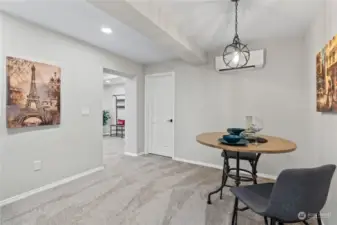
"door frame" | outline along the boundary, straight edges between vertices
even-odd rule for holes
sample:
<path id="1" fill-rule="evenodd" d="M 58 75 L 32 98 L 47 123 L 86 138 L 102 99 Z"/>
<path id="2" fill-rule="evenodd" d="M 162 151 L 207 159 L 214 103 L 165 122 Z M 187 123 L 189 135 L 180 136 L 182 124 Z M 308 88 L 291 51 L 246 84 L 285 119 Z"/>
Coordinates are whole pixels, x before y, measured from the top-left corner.
<path id="1" fill-rule="evenodd" d="M 173 121 L 173 130 L 172 128 L 173 136 L 173 146 L 171 154 L 172 159 L 174 158 L 175 154 L 175 92 L 175 73 L 174 71 L 170 71 L 168 72 L 149 74 L 145 75 L 145 105 L 144 110 L 145 108 L 145 136 L 144 134 L 145 140 L 145 154 L 149 154 L 150 152 L 150 143 L 152 143 L 151 126 L 151 119 L 149 113 L 149 104 L 148 106 L 149 98 L 149 91 L 148 93 L 149 87 L 149 80 L 155 78 L 165 76 L 171 76 L 173 80 L 173 113 L 172 117 Z"/>

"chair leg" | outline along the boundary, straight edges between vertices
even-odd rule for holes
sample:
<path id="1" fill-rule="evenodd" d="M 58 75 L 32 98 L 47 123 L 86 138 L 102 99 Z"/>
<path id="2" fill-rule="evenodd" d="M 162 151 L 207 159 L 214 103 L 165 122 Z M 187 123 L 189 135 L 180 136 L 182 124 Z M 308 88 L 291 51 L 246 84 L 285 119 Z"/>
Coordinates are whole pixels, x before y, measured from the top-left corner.
<path id="1" fill-rule="evenodd" d="M 238 198 L 235 198 L 234 207 L 233 209 L 232 222 L 231 224 L 233 225 L 237 225 L 237 218 L 238 204 Z"/>
<path id="2" fill-rule="evenodd" d="M 278 222 L 279 225 L 284 225 L 284 223 L 282 222 Z"/>
<path id="3" fill-rule="evenodd" d="M 269 225 L 268 219 L 269 218 L 265 217 L 264 218 L 265 225 Z"/>
<path id="4" fill-rule="evenodd" d="M 257 168 L 258 162 L 261 156 L 261 154 L 259 153 L 256 158 L 256 160 L 255 160 L 252 162 L 251 162 L 253 177 L 253 183 L 256 184 L 257 184 Z"/>
<path id="5" fill-rule="evenodd" d="M 209 193 L 208 196 L 207 202 L 208 204 L 212 204 L 211 197 L 212 195 L 217 193 L 220 192 L 221 192 L 220 194 L 220 198 L 222 198 L 222 194 L 223 188 L 224 188 L 227 181 L 228 176 L 227 175 L 229 172 L 229 166 L 225 168 L 226 167 L 224 166 L 229 164 L 228 159 L 228 158 L 227 155 L 224 159 L 224 165 L 222 177 L 221 183 L 220 187 L 216 189 L 216 190 Z M 227 171 L 225 175 L 225 170 Z"/>
<path id="6" fill-rule="evenodd" d="M 320 213 L 318 213 L 317 216 L 318 225 L 322 225 L 322 222 Z"/>
<path id="7" fill-rule="evenodd" d="M 229 169 L 229 165 L 228 158 L 227 160 L 225 156 L 224 159 L 223 168 L 222 181 L 222 185 L 220 186 L 224 187 L 226 185 L 228 177 Z M 220 199 L 223 199 L 223 187 L 220 192 Z"/>
<path id="8" fill-rule="evenodd" d="M 254 161 L 250 161 L 250 162 L 252 169 L 252 175 L 253 183 L 256 184 L 257 184 L 257 176 L 256 163 Z"/>
<path id="9" fill-rule="evenodd" d="M 275 219 L 271 219 L 271 225 L 276 225 L 276 220 Z"/>

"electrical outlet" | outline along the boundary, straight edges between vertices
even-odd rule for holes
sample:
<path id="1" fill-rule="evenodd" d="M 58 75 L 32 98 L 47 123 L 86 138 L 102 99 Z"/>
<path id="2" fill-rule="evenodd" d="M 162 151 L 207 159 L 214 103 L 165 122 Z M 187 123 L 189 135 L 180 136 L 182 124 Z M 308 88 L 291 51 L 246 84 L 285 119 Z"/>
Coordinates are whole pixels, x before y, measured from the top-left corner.
<path id="1" fill-rule="evenodd" d="M 38 161 L 34 161 L 33 166 L 34 164 L 34 171 L 38 171 L 41 170 L 42 166 L 42 163 L 39 159 Z"/>

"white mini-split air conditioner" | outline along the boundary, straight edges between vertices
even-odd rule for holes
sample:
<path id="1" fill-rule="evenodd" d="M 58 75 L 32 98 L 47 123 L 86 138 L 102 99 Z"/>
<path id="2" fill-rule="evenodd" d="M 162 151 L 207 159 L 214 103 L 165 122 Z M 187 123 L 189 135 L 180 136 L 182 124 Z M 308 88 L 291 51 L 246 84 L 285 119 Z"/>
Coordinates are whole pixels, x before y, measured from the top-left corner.
<path id="1" fill-rule="evenodd" d="M 223 73 L 231 71 L 241 70 L 259 68 L 263 68 L 265 64 L 265 49 L 260 49 L 262 50 L 254 50 L 250 51 L 250 58 L 246 66 L 238 68 L 230 68 L 226 66 L 223 60 L 223 56 L 219 56 L 215 58 L 215 63 L 216 71 L 220 73 Z"/>

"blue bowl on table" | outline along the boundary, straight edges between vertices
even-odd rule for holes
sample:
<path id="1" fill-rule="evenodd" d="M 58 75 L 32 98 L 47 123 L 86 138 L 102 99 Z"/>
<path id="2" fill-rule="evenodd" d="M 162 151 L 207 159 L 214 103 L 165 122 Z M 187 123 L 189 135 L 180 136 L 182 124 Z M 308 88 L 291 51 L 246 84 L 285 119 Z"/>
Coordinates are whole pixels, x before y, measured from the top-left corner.
<path id="1" fill-rule="evenodd" d="M 224 135 L 223 137 L 223 141 L 224 140 L 228 143 L 233 144 L 239 142 L 241 139 L 241 137 L 237 135 Z"/>
<path id="2" fill-rule="evenodd" d="M 227 131 L 229 134 L 234 135 L 239 135 L 244 131 L 246 130 L 242 128 L 228 128 Z"/>

